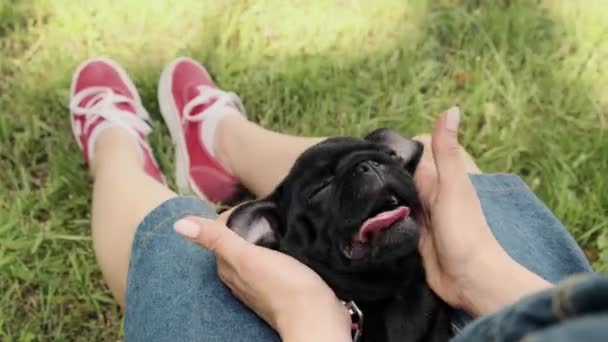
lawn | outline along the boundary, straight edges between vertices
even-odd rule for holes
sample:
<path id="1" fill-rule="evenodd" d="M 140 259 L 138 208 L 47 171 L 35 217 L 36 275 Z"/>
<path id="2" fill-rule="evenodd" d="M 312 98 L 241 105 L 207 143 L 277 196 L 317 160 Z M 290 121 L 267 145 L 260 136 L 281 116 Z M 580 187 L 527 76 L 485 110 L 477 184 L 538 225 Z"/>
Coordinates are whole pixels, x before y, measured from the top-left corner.
<path id="1" fill-rule="evenodd" d="M 177 55 L 190 55 L 206 64 L 222 87 L 239 92 L 252 120 L 275 130 L 306 135 L 360 135 L 376 127 L 389 126 L 408 134 L 428 131 L 436 114 L 458 102 L 464 109 L 462 142 L 486 172 L 511 172 L 522 176 L 564 223 L 580 243 L 597 270 L 608 270 L 608 31 L 608 2 L 603 0 L 569 1 L 398 0 L 352 1 L 225 0 L 145 1 L 0 0 L 0 341 L 58 340 L 121 340 L 121 314 L 103 282 L 96 264 L 89 236 L 90 181 L 68 124 L 67 97 L 72 70 L 85 58 L 96 55 L 109 55 L 129 69 L 154 120 L 153 144 L 164 170 L 172 174 L 171 143 L 159 115 L 155 86 L 163 65 Z"/>

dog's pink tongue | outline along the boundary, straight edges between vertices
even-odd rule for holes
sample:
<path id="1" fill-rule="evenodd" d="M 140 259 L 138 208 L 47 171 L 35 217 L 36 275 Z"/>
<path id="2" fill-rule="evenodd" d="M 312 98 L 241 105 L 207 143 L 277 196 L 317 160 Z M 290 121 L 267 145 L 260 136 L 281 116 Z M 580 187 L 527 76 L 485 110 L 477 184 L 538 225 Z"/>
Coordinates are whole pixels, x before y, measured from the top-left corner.
<path id="1" fill-rule="evenodd" d="M 407 206 L 401 206 L 389 211 L 383 212 L 373 217 L 366 220 L 362 225 L 359 231 L 358 237 L 360 241 L 367 242 L 370 234 L 373 232 L 377 232 L 385 230 L 389 228 L 393 223 L 397 221 L 405 218 L 409 216 L 410 210 Z"/>

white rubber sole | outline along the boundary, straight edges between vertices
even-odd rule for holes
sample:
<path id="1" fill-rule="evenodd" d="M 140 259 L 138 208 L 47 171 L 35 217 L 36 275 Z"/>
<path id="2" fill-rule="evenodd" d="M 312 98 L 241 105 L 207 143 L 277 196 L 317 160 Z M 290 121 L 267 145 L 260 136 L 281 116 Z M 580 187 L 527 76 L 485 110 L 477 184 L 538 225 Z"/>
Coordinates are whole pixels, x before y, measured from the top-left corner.
<path id="1" fill-rule="evenodd" d="M 172 74 L 177 64 L 183 61 L 198 62 L 186 57 L 179 57 L 166 66 L 161 74 L 158 86 L 158 98 L 161 114 L 169 130 L 175 150 L 175 178 L 179 194 L 193 192 L 203 200 L 208 198 L 200 191 L 191 178 L 189 174 L 190 162 L 184 137 L 179 112 L 172 97 Z"/>

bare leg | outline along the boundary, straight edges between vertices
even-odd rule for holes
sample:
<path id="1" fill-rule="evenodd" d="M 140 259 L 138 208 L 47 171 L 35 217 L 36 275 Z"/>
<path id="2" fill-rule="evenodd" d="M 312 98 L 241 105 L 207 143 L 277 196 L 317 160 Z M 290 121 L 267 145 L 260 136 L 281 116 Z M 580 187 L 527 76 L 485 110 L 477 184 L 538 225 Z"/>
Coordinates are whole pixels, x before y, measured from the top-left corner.
<path id="1" fill-rule="evenodd" d="M 118 303 L 124 307 L 127 274 L 132 243 L 136 229 L 147 213 L 169 199 L 176 196 L 173 192 L 149 176 L 144 172 L 138 151 L 132 137 L 121 128 L 108 128 L 101 133 L 95 145 L 95 157 L 91 164 L 91 169 L 94 180 L 92 211 L 92 230 L 93 244 L 97 259 L 105 279 Z"/>
<path id="2" fill-rule="evenodd" d="M 246 187 L 260 198 L 270 193 L 287 174 L 295 161 L 302 152 L 309 147 L 324 140 L 324 138 L 313 137 L 297 137 L 273 132 L 265 129 L 253 123 L 237 117 L 227 117 L 218 123 L 216 137 L 216 154 L 220 163 L 239 179 Z M 467 169 L 469 173 L 477 173 L 481 172 L 470 155 L 463 149 L 461 149 L 467 160 Z M 430 135 L 422 135 L 415 138 L 425 143 L 425 151 L 430 151 Z"/>
<path id="3" fill-rule="evenodd" d="M 238 117 L 226 117 L 217 125 L 216 140 L 216 155 L 219 161 L 229 172 L 233 174 L 251 191 L 258 197 L 262 197 L 270 193 L 287 174 L 297 157 L 307 148 L 325 139 L 323 138 L 312 138 L 291 136 L 270 131 L 256 124 Z"/>

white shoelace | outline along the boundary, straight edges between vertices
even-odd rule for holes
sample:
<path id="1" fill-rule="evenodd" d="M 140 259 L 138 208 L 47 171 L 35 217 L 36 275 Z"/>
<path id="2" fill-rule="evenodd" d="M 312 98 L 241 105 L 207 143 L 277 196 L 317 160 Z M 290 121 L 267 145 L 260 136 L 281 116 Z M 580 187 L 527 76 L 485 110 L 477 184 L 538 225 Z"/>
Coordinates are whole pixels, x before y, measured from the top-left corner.
<path id="1" fill-rule="evenodd" d="M 149 117 L 148 113 L 139 103 L 132 99 L 116 93 L 109 88 L 105 87 L 91 87 L 83 90 L 76 94 L 72 99 L 70 103 L 70 109 L 73 113 L 86 116 L 85 125 L 82 129 L 86 132 L 89 128 L 96 118 L 100 117 L 131 132 L 139 136 L 138 132 L 147 135 L 151 130 L 150 126 L 145 122 Z M 131 112 L 119 109 L 117 105 L 121 103 L 125 103 L 130 105 L 136 110 L 136 116 Z M 80 103 L 89 96 L 93 96 L 84 106 L 80 106 Z"/>
<path id="2" fill-rule="evenodd" d="M 196 87 L 199 91 L 199 95 L 195 97 L 184 106 L 184 112 L 183 119 L 189 121 L 202 121 L 204 118 L 209 117 L 209 114 L 213 114 L 219 111 L 224 111 L 226 107 L 232 104 L 236 105 L 238 110 L 246 117 L 246 111 L 239 97 L 235 93 L 223 91 L 222 90 L 204 85 Z M 198 106 L 206 104 L 214 98 L 217 100 L 209 107 L 199 113 L 192 114 L 193 109 Z"/>
<path id="3" fill-rule="evenodd" d="M 91 132 L 89 138 L 89 159 L 91 161 L 94 149 L 93 146 L 97 136 L 101 132 L 97 128 L 106 128 L 112 126 L 117 126 L 123 128 L 133 136 L 140 145 L 146 145 L 140 134 L 146 135 L 150 133 L 151 128 L 145 121 L 149 119 L 149 115 L 140 103 L 128 97 L 116 93 L 109 88 L 105 87 L 91 87 L 82 90 L 75 95 L 70 102 L 70 110 L 77 115 L 83 115 L 86 117 L 84 127 L 80 127 L 73 118 L 73 128 L 76 136 L 79 137 L 83 131 L 87 132 L 91 124 L 95 122 L 97 118 L 102 118 L 107 122 L 99 124 L 94 130 L 98 132 Z M 135 115 L 131 112 L 119 109 L 117 105 L 122 103 L 129 104 L 135 111 Z M 84 106 L 79 105 L 86 97 L 91 97 Z"/>
<path id="4" fill-rule="evenodd" d="M 199 94 L 191 100 L 184 106 L 183 115 L 183 120 L 193 122 L 205 122 L 200 133 L 200 138 L 208 153 L 215 157 L 215 135 L 217 125 L 221 119 L 227 115 L 238 115 L 237 110 L 242 116 L 246 117 L 246 111 L 239 97 L 235 93 L 223 91 L 219 89 L 203 85 L 197 87 Z M 209 103 L 212 99 L 216 99 L 214 103 L 199 113 L 191 114 L 195 107 Z M 232 105 L 236 106 L 236 109 L 230 106 Z M 231 111 L 226 109 L 228 108 L 234 109 Z"/>

